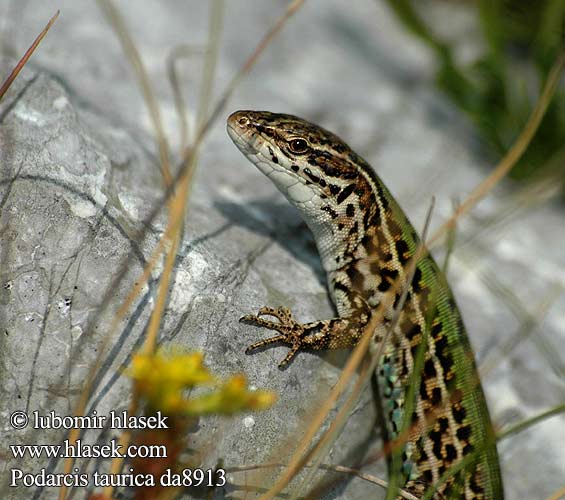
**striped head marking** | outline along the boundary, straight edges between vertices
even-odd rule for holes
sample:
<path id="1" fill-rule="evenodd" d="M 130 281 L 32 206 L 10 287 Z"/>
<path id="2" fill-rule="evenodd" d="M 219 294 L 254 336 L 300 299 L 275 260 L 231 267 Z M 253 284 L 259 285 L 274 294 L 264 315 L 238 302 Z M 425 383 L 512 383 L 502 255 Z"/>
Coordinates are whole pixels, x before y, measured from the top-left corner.
<path id="1" fill-rule="evenodd" d="M 363 208 L 370 203 L 371 188 L 370 179 L 374 175 L 367 164 L 359 157 L 337 136 L 323 128 L 295 116 L 261 111 L 237 111 L 228 117 L 227 130 L 230 137 L 243 154 L 263 172 L 299 211 L 314 234 L 326 271 L 331 271 L 344 264 L 344 259 L 336 265 L 335 254 L 347 259 L 347 253 L 353 249 L 363 235 L 363 215 L 368 212 Z"/>
<path id="2" fill-rule="evenodd" d="M 228 133 L 240 150 L 269 177 L 285 195 L 290 194 L 289 201 L 294 202 L 292 193 L 296 192 L 296 200 L 300 200 L 300 194 L 314 193 L 318 196 L 331 198 L 337 194 L 337 188 L 330 189 L 330 183 L 335 180 L 340 185 L 340 181 L 357 178 L 358 170 L 354 163 L 356 156 L 342 140 L 332 133 L 320 127 L 295 116 L 261 111 L 237 111 L 228 118 Z M 296 184 L 297 180 L 301 186 L 310 186 L 307 190 L 299 187 L 289 190 L 289 184 Z M 288 175 L 286 179 L 278 174 L 284 172 Z"/>

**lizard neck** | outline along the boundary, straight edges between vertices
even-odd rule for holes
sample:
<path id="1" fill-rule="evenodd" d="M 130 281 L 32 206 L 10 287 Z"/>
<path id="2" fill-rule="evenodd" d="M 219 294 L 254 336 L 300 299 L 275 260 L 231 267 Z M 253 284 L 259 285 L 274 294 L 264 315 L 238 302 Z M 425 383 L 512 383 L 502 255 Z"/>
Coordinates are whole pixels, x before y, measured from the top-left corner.
<path id="1" fill-rule="evenodd" d="M 324 269 L 328 274 L 348 265 L 353 261 L 367 254 L 364 247 L 368 242 L 366 236 L 368 226 L 380 218 L 377 216 L 378 206 L 375 198 L 370 196 L 372 192 L 368 180 L 359 172 L 355 179 L 342 179 L 326 176 L 320 176 L 319 180 L 322 184 L 331 185 L 331 189 L 339 195 L 331 198 L 326 196 L 321 191 L 311 184 L 301 183 L 295 184 L 290 190 L 287 185 L 291 180 L 296 183 L 296 179 L 283 179 L 287 182 L 274 181 L 278 188 L 297 209 L 313 234 Z"/>

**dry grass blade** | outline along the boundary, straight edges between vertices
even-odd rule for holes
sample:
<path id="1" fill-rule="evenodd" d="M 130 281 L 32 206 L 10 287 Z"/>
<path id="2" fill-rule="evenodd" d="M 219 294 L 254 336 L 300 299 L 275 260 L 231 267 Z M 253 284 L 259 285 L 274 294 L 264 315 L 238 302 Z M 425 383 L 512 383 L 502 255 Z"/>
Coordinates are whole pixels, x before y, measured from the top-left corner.
<path id="1" fill-rule="evenodd" d="M 364 473 L 357 469 L 340 465 L 324 464 L 318 464 L 317 468 L 333 472 L 349 474 L 384 488 L 388 487 L 387 481 L 373 475 Z M 279 468 L 286 467 L 287 464 L 276 462 L 260 464 L 253 464 L 240 466 L 228 467 L 225 469 L 227 473 L 233 473 L 272 468 Z M 418 500 L 418 498 L 407 492 L 401 492 L 401 496 L 406 500 Z M 315 468 L 312 466 L 306 465 L 305 468 Z"/>
<path id="2" fill-rule="evenodd" d="M 167 301 L 176 258 L 182 237 L 182 228 L 197 158 L 197 148 L 193 147 L 192 154 L 187 158 L 186 175 L 181 176 L 179 184 L 174 191 L 174 195 L 169 204 L 169 219 L 165 233 L 161 240 L 170 241 L 171 245 L 167 252 L 163 271 L 161 275 L 154 307 L 148 324 L 147 335 L 143 348 L 146 353 L 150 353 L 155 350 L 158 336 Z M 203 79 L 203 87 L 211 87 L 217 61 L 217 55 L 221 30 L 221 21 L 223 9 L 223 0 L 215 0 L 212 4 L 210 35 Z M 119 473 L 124 459 L 113 459 L 111 466 L 113 473 Z M 120 443 L 125 447 L 129 444 L 130 434 L 124 432 L 121 436 Z M 110 498 L 113 493 L 113 487 L 106 487 L 104 494 Z M 134 394 L 131 404 L 132 410 L 136 410 L 138 405 Z M 210 95 L 208 91 L 202 91 L 201 99 L 209 99 Z M 207 108 L 208 104 L 201 101 L 200 106 L 204 113 Z M 205 120 L 200 115 L 199 120 Z"/>
<path id="3" fill-rule="evenodd" d="M 136 47 L 119 13 L 110 0 L 99 0 L 100 6 L 120 39 L 125 53 L 136 73 L 137 78 L 152 119 L 159 147 L 161 169 L 165 184 L 168 188 L 172 183 L 169 165 L 169 150 L 162 123 L 158 106 L 146 72 Z M 111 332 L 115 330 L 119 322 L 125 315 L 129 307 L 141 291 L 157 261 L 160 254 L 168 239 L 164 236 L 159 243 L 157 248 L 143 272 L 143 278 L 134 287 L 114 317 L 109 332 L 104 338 L 103 347 L 107 345 Z M 81 396 L 75 410 L 74 415 L 83 415 L 90 395 L 90 383 L 87 382 L 81 392 Z M 102 363 L 105 348 L 102 348 L 90 370 L 90 377 L 86 380 L 93 380 Z M 80 434 L 80 430 L 72 428 L 69 434 L 69 442 L 75 443 Z M 73 459 L 67 458 L 64 467 L 65 473 L 70 473 L 72 469 Z M 118 472 L 121 467 L 122 461 L 115 459 L 111 465 L 112 470 Z M 67 487 L 63 486 L 59 492 L 59 498 L 63 500 L 67 493 Z M 126 446 L 129 439 L 129 433 L 122 433 L 120 439 Z M 129 410 L 135 411 L 138 402 L 133 397 Z M 106 492 L 110 498 L 112 490 Z"/>
<path id="4" fill-rule="evenodd" d="M 150 274 L 154 268 L 160 255 L 164 248 L 166 241 L 168 241 L 167 234 L 159 242 L 153 253 L 140 278 L 136 283 L 114 316 L 109 332 L 113 332 L 117 327 L 118 323 L 124 318 L 134 300 L 138 297 L 148 280 Z M 94 380 L 99 369 L 102 364 L 107 345 L 109 341 L 110 336 L 109 334 L 104 337 L 102 348 L 98 349 L 98 354 L 94 362 L 90 368 L 86 380 L 90 381 Z M 90 396 L 91 388 L 89 381 L 82 387 L 81 396 L 75 408 L 74 415 L 81 416 L 85 414 L 85 410 Z M 80 434 L 80 430 L 76 429 L 71 429 L 68 437 L 69 443 L 74 445 Z M 64 470 L 66 474 L 70 474 L 72 470 L 72 466 L 74 462 L 74 458 L 67 458 L 65 461 Z M 60 488 L 59 497 L 61 500 L 65 498 L 68 486 L 64 485 Z M 129 413 L 132 407 L 128 408 L 128 414 L 134 414 Z"/>
<path id="5" fill-rule="evenodd" d="M 502 432 L 497 435 L 497 441 L 503 440 L 512 435 L 516 434 L 525 430 L 540 422 L 559 414 L 565 413 L 565 404 L 563 404 L 555 407 L 523 421 L 509 428 Z"/>
<path id="6" fill-rule="evenodd" d="M 151 317 L 145 345 L 145 350 L 151 352 L 156 344 L 158 330 L 166 303 L 167 293 L 177 252 L 181 237 L 182 223 L 185 212 L 191 176 L 186 176 L 181 179 L 180 185 L 177 189 L 173 189 L 173 197 L 169 201 L 170 218 L 163 236 L 159 243 L 159 250 L 167 243 L 171 243 L 171 247 L 168 251 L 157 297 L 156 304 Z M 137 67 L 141 62 L 136 49 L 123 23 L 114 26 L 116 30 L 122 28 L 120 35 L 131 45 L 132 51 L 127 52 L 128 56 L 133 55 L 132 64 Z M 145 85 L 145 93 L 150 104 L 158 110 L 157 104 L 142 66 L 141 64 L 142 76 L 139 85 Z M 217 52 L 220 25 L 213 21 L 210 43 Z M 221 2 L 215 0 L 212 7 L 212 20 L 221 15 Z M 147 281 L 150 272 L 148 268 L 154 266 L 154 259 L 152 259 L 144 272 L 143 278 L 136 288 L 140 290 L 141 285 Z M 217 54 L 213 51 L 207 50 L 208 59 L 212 59 L 212 63 L 207 63 L 207 66 L 212 68 L 217 60 Z M 162 131 L 162 125 L 158 114 L 156 114 L 156 127 Z M 120 15 L 114 11 L 116 21 L 120 21 Z M 109 0 L 99 0 L 107 4 L 113 8 Z M 125 303 L 120 309 L 120 313 L 124 312 Z M 207 72 L 213 76 L 213 68 Z M 191 160 L 195 161 L 195 155 L 191 155 Z M 209 82 L 205 79 L 204 84 Z"/>
<path id="7" fill-rule="evenodd" d="M 272 499 L 283 490 L 286 486 L 309 460 L 311 452 L 307 451 L 311 443 L 339 398 L 343 393 L 368 350 L 375 330 L 384 317 L 385 312 L 392 302 L 392 298 L 389 296 L 382 301 L 374 312 L 361 339 L 348 359 L 338 381 L 323 404 L 319 411 L 315 416 L 302 439 L 300 440 L 301 444 L 294 453 L 285 472 L 275 484 L 260 500 Z M 400 276 L 391 288 L 391 296 L 402 286 L 403 280 Z M 417 252 L 408 265 L 413 267 L 424 253 Z M 371 369 L 378 359 L 384 341 L 372 358 Z M 355 392 L 360 392 L 361 384 L 365 382 L 360 375 Z M 331 425 L 329 431 L 333 433 L 335 427 Z M 370 369 L 366 373 L 367 380 L 370 375 Z"/>
<path id="8" fill-rule="evenodd" d="M 209 104 L 201 102 L 198 119 L 198 123 L 202 124 L 199 128 L 199 132 L 193 145 L 185 154 L 184 163 L 176 183 L 177 189 L 170 203 L 171 214 L 167 230 L 171 229 L 173 237 L 173 249 L 168 253 L 155 308 L 149 325 L 145 349 L 151 349 L 155 344 L 164 306 L 174 260 L 180 239 L 180 231 L 182 219 L 185 212 L 186 204 L 200 146 L 207 131 L 233 91 L 237 82 L 256 62 L 259 56 L 280 30 L 286 20 L 304 1 L 294 1 L 287 11 L 264 38 L 240 71 L 233 80 L 210 117 L 206 120 L 205 115 Z M 223 1 L 217 0 L 211 6 L 211 24 L 209 46 L 203 79 L 201 100 L 210 100 L 210 91 L 205 89 L 211 89 L 219 46 L 218 42 L 222 23 Z M 109 0 L 99 0 L 105 2 Z"/>
<path id="9" fill-rule="evenodd" d="M 219 50 L 220 35 L 222 31 L 224 7 L 224 0 L 214 0 L 210 5 L 210 21 L 209 36 L 207 44 L 207 50 L 200 89 L 200 93 L 198 101 L 199 105 L 197 115 L 197 129 L 200 129 L 206 120 L 212 93 L 213 85 Z"/>
<path id="10" fill-rule="evenodd" d="M 259 43 L 255 49 L 238 72 L 231 81 L 222 95 L 209 117 L 199 130 L 197 136 L 195 143 L 198 144 L 209 128 L 215 121 L 225 106 L 241 80 L 253 67 L 263 52 L 282 29 L 288 20 L 303 4 L 305 0 L 293 0 L 284 13 L 276 22 L 274 26 L 269 30 Z"/>
<path id="11" fill-rule="evenodd" d="M 185 170 L 187 174 L 182 177 L 169 206 L 170 215 L 167 230 L 170 236 L 172 246 L 167 254 L 154 309 L 151 316 L 144 348 L 148 352 L 152 352 L 155 347 L 160 326 L 164 312 L 175 261 L 181 241 L 183 221 L 186 211 L 192 179 L 198 156 L 198 147 L 194 145 Z M 214 0 L 211 5 L 211 24 L 203 78 L 202 88 L 211 88 L 216 66 L 219 47 L 219 40 L 221 32 L 221 22 L 223 10 L 223 0 Z M 199 99 L 211 99 L 209 90 L 203 90 Z M 208 103 L 199 102 L 201 113 L 205 113 L 208 107 Z M 198 115 L 199 121 L 204 121 L 204 116 Z"/>
<path id="12" fill-rule="evenodd" d="M 335 441 L 345 424 L 350 411 L 359 399 L 364 388 L 370 381 L 389 337 L 396 326 L 408 294 L 408 288 L 407 284 L 412 282 L 416 268 L 417 261 L 408 262 L 406 277 L 400 281 L 402 289 L 401 296 L 385 335 L 376 352 L 371 353 L 370 363 L 364 365 L 348 398 L 340 408 L 336 416 L 328 429 L 313 448 L 304 458 L 303 463 L 310 461 L 313 457 L 317 457 L 313 463 L 314 467 L 322 462 L 329 452 L 331 446 Z M 424 241 L 428 231 L 435 200 L 432 199 L 422 234 L 422 241 Z M 302 485 L 312 483 L 314 471 L 313 469 L 302 482 Z M 389 307 L 396 290 L 385 303 L 385 308 Z M 374 329 L 367 328 L 365 335 L 373 336 Z M 377 322 L 383 318 L 377 318 Z"/>
<path id="13" fill-rule="evenodd" d="M 58 17 L 60 12 L 59 9 L 49 21 L 45 27 L 24 54 L 0 88 L 0 100 L 1 100 L 13 82 L 27 62 L 47 33 Z"/>
<path id="14" fill-rule="evenodd" d="M 110 464 L 109 474 L 116 475 L 120 473 L 125 459 L 125 457 L 114 457 Z M 123 429 L 119 438 L 118 444 L 121 450 L 127 449 L 131 439 L 131 430 L 127 430 Z M 130 401 L 127 411 L 127 415 L 134 415 L 137 413 L 138 403 L 138 398 L 134 396 Z M 103 491 L 103 497 L 106 498 L 111 499 L 113 494 L 114 486 L 106 486 Z"/>
<path id="15" fill-rule="evenodd" d="M 165 264 L 160 279 L 154 307 L 151 315 L 147 330 L 147 336 L 144 345 L 144 349 L 147 354 L 151 353 L 155 350 L 158 335 L 168 296 L 169 288 L 173 272 L 173 269 L 181 238 L 181 233 L 180 228 L 182 224 L 184 209 L 184 200 L 180 200 L 180 195 L 185 195 L 186 189 L 181 190 L 177 199 L 173 201 L 175 214 L 171 221 L 172 232 L 175 233 L 171 241 L 171 247 L 166 255 Z"/>
<path id="16" fill-rule="evenodd" d="M 162 238 L 143 272 L 142 276 L 137 282 L 132 290 L 128 295 L 114 317 L 108 333 L 103 340 L 102 348 L 98 349 L 98 355 L 93 363 L 85 380 L 87 380 L 81 391 L 81 395 L 74 411 L 74 416 L 83 416 L 90 396 L 91 388 L 90 381 L 94 380 L 97 372 L 102 364 L 107 345 L 110 337 L 109 333 L 114 331 L 118 324 L 125 316 L 132 303 L 141 292 L 143 287 L 147 281 L 151 272 L 156 264 L 157 260 L 163 249 L 166 239 Z M 75 444 L 80 435 L 80 430 L 74 428 L 69 431 L 68 440 L 70 444 Z M 74 463 L 74 458 L 65 458 L 64 467 L 65 474 L 70 474 Z M 59 500 L 65 499 L 68 487 L 64 484 L 59 491 Z"/>
<path id="17" fill-rule="evenodd" d="M 361 339 L 349 357 L 347 362 L 338 381 L 334 387 L 318 412 L 314 417 L 305 434 L 300 439 L 300 444 L 294 453 L 284 473 L 281 477 L 266 494 L 259 498 L 265 500 L 274 498 L 293 478 L 305 464 L 304 458 L 308 449 L 316 434 L 321 427 L 340 396 L 344 391 L 353 375 L 363 359 L 369 347 L 374 329 L 378 323 L 377 318 L 381 318 L 384 310 L 383 307 L 379 307 L 375 312 Z"/>
<path id="18" fill-rule="evenodd" d="M 172 243 L 172 247 L 168 252 L 166 257 L 164 269 L 161 278 L 154 308 L 151 315 L 148 327 L 146 340 L 143 347 L 146 352 L 153 352 L 155 349 L 157 337 L 165 307 L 175 259 L 180 241 L 180 230 L 178 230 Z M 124 461 L 124 457 L 116 457 L 112 459 L 110 474 L 118 474 L 121 470 Z M 136 415 L 139 404 L 137 396 L 135 393 L 130 402 L 127 412 L 128 415 Z M 131 431 L 122 431 L 119 442 L 123 449 L 126 449 L 129 444 L 131 436 Z M 109 486 L 104 489 L 104 495 L 111 499 L 114 487 Z M 177 215 L 176 220 L 182 222 L 182 215 Z M 161 241 L 167 241 L 164 235 Z M 172 226 L 175 227 L 181 224 L 177 223 Z"/>
<path id="19" fill-rule="evenodd" d="M 565 487 L 564 487 L 562 488 L 561 488 L 550 496 L 547 500 L 561 500 L 565 499 Z"/>
<path id="20" fill-rule="evenodd" d="M 122 45 L 123 49 L 135 72 L 139 86 L 141 90 L 150 115 L 155 132 L 158 144 L 161 170 L 164 181 L 167 187 L 172 184 L 172 178 L 170 170 L 170 153 L 168 143 L 162 122 L 160 110 L 155 98 L 153 90 L 143 63 L 135 44 L 132 39 L 121 15 L 111 0 L 98 0 L 98 4 L 110 23 L 118 37 Z"/>
<path id="21" fill-rule="evenodd" d="M 483 361 L 479 367 L 479 371 L 481 378 L 485 377 L 489 372 L 496 368 L 501 359 L 508 359 L 512 352 L 526 340 L 533 335 L 542 323 L 544 319 L 563 291 L 560 286 L 554 285 L 542 299 L 533 313 L 529 313 L 526 306 L 521 303 L 514 295 L 511 291 L 501 290 L 498 295 L 508 298 L 506 302 L 514 301 L 521 307 L 515 311 L 517 316 L 521 323 L 517 331 L 504 342 L 499 348 L 499 354 L 488 357 Z M 555 363 L 550 359 L 550 365 L 554 367 L 554 371 L 558 377 L 563 377 L 563 370 L 561 366 Z M 494 281 L 493 277 L 489 276 L 490 281 Z"/>
<path id="22" fill-rule="evenodd" d="M 168 75 L 172 90 L 179 123 L 180 150 L 184 153 L 187 149 L 190 138 L 190 133 L 187 120 L 187 109 L 181 86 L 176 64 L 180 58 L 187 58 L 202 54 L 202 50 L 184 45 L 175 47 L 170 54 L 167 60 Z"/>
<path id="23" fill-rule="evenodd" d="M 459 218 L 468 212 L 504 178 L 516 164 L 529 145 L 535 134 L 555 92 L 565 65 L 565 51 L 559 55 L 553 66 L 536 105 L 523 130 L 508 152 L 493 171 L 467 198 L 458 208 L 450 219 L 436 231 L 428 243 L 430 247 L 446 232 L 446 228 L 452 227 Z"/>
<path id="24" fill-rule="evenodd" d="M 98 350 L 97 358 L 89 370 L 89 374 L 86 379 L 90 381 L 95 379 L 96 374 L 102 364 L 107 345 L 111 334 L 117 327 L 120 321 L 124 318 L 133 302 L 138 297 L 147 281 L 167 243 L 171 240 L 171 234 L 174 228 L 174 224 L 169 224 L 143 271 L 142 275 L 138 280 L 114 316 L 107 335 L 104 338 L 102 348 Z M 81 392 L 81 397 L 75 409 L 75 415 L 84 415 L 90 392 L 90 383 L 86 383 Z M 111 471 L 119 471 L 123 460 L 119 459 L 115 459 L 111 465 Z M 69 435 L 69 442 L 73 443 L 78 439 L 79 433 L 76 429 L 72 429 Z M 120 444 L 125 447 L 128 443 L 130 434 L 125 432 L 120 437 Z M 137 401 L 133 398 L 128 409 L 128 414 L 133 415 L 137 407 Z M 68 474 L 72 468 L 73 459 L 66 459 L 65 464 L 65 470 Z M 156 336 L 148 336 L 150 344 L 145 344 L 146 349 L 152 349 Z M 61 488 L 60 494 L 66 490 L 66 485 Z M 178 224 L 179 216 L 173 217 Z M 105 491 L 110 497 L 112 492 Z M 161 307 L 156 304 L 156 308 Z M 60 496 L 61 499 L 66 497 Z"/>
<path id="25" fill-rule="evenodd" d="M 336 466 L 332 465 L 320 464 L 319 468 L 330 471 L 346 473 L 360 478 L 366 481 L 370 482 L 383 488 L 387 488 L 389 483 L 373 475 L 361 472 L 359 470 L 343 466 Z M 420 500 L 415 496 L 407 492 L 402 490 L 398 492 L 400 497 L 404 498 L 406 500 Z"/>
<path id="26" fill-rule="evenodd" d="M 198 144 L 194 144 L 187 171 L 188 175 L 182 177 L 176 192 L 169 205 L 170 217 L 167 230 L 170 234 L 172 246 L 167 254 L 154 309 L 148 326 L 145 347 L 146 352 L 152 352 L 157 342 L 157 337 L 164 312 L 175 261 L 182 235 L 182 222 L 186 212 L 186 207 L 193 174 L 197 159 Z M 210 17 L 211 21 L 210 36 L 206 53 L 205 69 L 203 73 L 200 100 L 200 108 L 198 120 L 203 122 L 210 98 L 210 91 L 214 77 L 216 65 L 218 58 L 219 42 L 222 26 L 223 0 L 214 0 L 211 5 Z"/>
<path id="27" fill-rule="evenodd" d="M 169 165 L 169 150 L 162 123 L 158 106 L 146 72 L 136 47 L 119 13 L 115 8 L 110 0 L 100 0 L 99 4 L 119 37 L 125 52 L 135 71 L 153 122 L 159 147 L 161 167 L 163 176 L 166 186 L 170 186 L 172 182 Z M 110 331 L 113 331 L 139 293 L 148 278 L 167 239 L 164 237 L 159 243 L 158 247 L 153 256 L 144 270 L 143 277 L 128 296 L 113 319 Z M 81 392 L 81 396 L 75 410 L 75 415 L 83 415 L 90 395 L 90 383 L 86 383 Z M 89 380 L 93 380 L 96 373 L 101 365 L 105 349 L 100 349 L 97 358 L 91 368 Z M 75 443 L 80 434 L 80 430 L 72 428 L 69 434 L 69 442 Z M 73 459 L 65 459 L 64 469 L 67 474 L 72 471 Z M 121 461 L 116 459 L 112 463 L 111 468 L 117 472 L 121 467 Z M 63 486 L 59 492 L 59 498 L 63 500 L 67 493 L 67 487 Z M 122 433 L 120 440 L 127 444 L 129 437 L 129 433 Z M 138 402 L 133 398 L 130 404 L 130 410 L 135 411 Z M 104 338 L 103 346 L 107 345 L 109 338 L 109 334 Z M 110 498 L 112 490 L 106 492 Z"/>

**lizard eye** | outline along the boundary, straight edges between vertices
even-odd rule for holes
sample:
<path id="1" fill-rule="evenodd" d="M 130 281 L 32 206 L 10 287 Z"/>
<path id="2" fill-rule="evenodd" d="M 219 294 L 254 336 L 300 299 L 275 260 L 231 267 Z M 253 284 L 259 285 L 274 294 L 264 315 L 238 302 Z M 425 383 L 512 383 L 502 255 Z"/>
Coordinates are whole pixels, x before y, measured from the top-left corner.
<path id="1" fill-rule="evenodd" d="M 292 152 L 297 154 L 301 154 L 304 153 L 309 150 L 309 146 L 308 142 L 304 139 L 300 138 L 296 138 L 289 141 L 289 147 Z"/>

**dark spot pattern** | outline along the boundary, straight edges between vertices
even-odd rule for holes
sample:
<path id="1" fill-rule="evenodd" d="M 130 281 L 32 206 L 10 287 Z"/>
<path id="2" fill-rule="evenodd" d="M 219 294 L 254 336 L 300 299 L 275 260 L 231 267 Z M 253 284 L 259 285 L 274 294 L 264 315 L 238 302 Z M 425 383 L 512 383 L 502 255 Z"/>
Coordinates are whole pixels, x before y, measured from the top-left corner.
<path id="1" fill-rule="evenodd" d="M 407 242 L 403 239 L 400 239 L 395 242 L 395 246 L 400 263 L 403 265 L 410 259 L 410 255 L 408 246 Z"/>
<path id="2" fill-rule="evenodd" d="M 469 482 L 469 485 L 474 494 L 484 494 L 484 489 L 477 481 L 477 476 L 478 475 L 474 474 Z"/>
<path id="3" fill-rule="evenodd" d="M 353 289 L 358 290 L 363 290 L 364 278 L 363 274 L 358 271 L 354 265 L 350 265 L 346 270 L 346 273 L 350 280 Z"/>
<path id="4" fill-rule="evenodd" d="M 437 406 L 441 403 L 442 399 L 441 390 L 439 387 L 434 387 L 432 390 L 431 398 L 431 402 L 433 406 Z"/>
<path id="5" fill-rule="evenodd" d="M 438 322 L 438 323 L 433 324 L 431 330 L 431 334 L 434 339 L 437 339 L 440 334 L 442 334 L 443 330 L 443 328 L 442 324 Z"/>
<path id="6" fill-rule="evenodd" d="M 391 284 L 398 278 L 398 271 L 399 270 L 395 269 L 382 268 L 381 271 L 381 278 L 388 280 Z"/>
<path id="7" fill-rule="evenodd" d="M 439 361 L 443 369 L 444 373 L 444 377 L 448 377 L 454 364 L 452 357 L 449 353 L 442 351 L 443 352 L 438 352 L 437 355 Z"/>
<path id="8" fill-rule="evenodd" d="M 461 404 L 456 402 L 457 403 L 454 403 L 452 411 L 453 411 L 453 415 L 456 422 L 456 423 L 461 424 L 463 423 L 466 417 L 466 410 Z"/>
<path id="9" fill-rule="evenodd" d="M 387 197 L 385 196 L 383 188 L 380 183 L 381 182 L 375 182 L 374 186 L 377 192 L 377 198 L 380 202 L 382 206 L 385 211 L 389 208 L 389 202 Z"/>
<path id="10" fill-rule="evenodd" d="M 426 385 L 425 380 L 422 379 L 420 382 L 420 397 L 422 401 L 427 401 L 428 399 L 428 394 Z M 412 356 L 415 357 L 417 346 L 412 346 L 411 351 L 412 349 Z"/>
<path id="11" fill-rule="evenodd" d="M 462 441 L 468 440 L 471 436 L 472 433 L 471 428 L 468 424 L 463 426 L 459 427 L 456 432 L 457 438 Z"/>
<path id="12" fill-rule="evenodd" d="M 369 210 L 365 210 L 363 214 L 363 225 L 367 230 L 372 224 L 372 222 L 374 215 L 370 209 Z"/>
<path id="13" fill-rule="evenodd" d="M 429 378 L 433 378 L 437 376 L 437 373 L 433 360 L 428 358 L 425 362 L 424 367 L 424 372 L 425 376 Z"/>
<path id="14" fill-rule="evenodd" d="M 422 275 L 422 271 L 420 267 L 416 267 L 416 268 L 412 282 L 412 290 L 413 288 L 414 293 L 418 293 L 422 290 L 421 283 Z"/>
<path id="15" fill-rule="evenodd" d="M 357 178 L 359 174 L 358 173 L 356 170 L 347 170 L 341 173 L 341 178 L 348 180 L 352 180 Z"/>
<path id="16" fill-rule="evenodd" d="M 442 434 L 438 432 L 432 431 L 429 435 L 432 440 L 433 444 L 433 452 L 436 457 L 436 458 L 441 459 L 442 457 Z"/>
<path id="17" fill-rule="evenodd" d="M 315 183 L 319 183 L 320 179 L 320 178 L 312 173 L 309 168 L 305 168 L 304 171 L 305 174 Z"/>
<path id="18" fill-rule="evenodd" d="M 347 286 L 340 282 L 335 282 L 334 284 L 334 288 L 337 290 L 343 291 L 349 293 L 350 290 L 349 289 Z"/>
<path id="19" fill-rule="evenodd" d="M 358 223 L 356 220 L 353 225 L 351 227 L 349 231 L 349 235 L 351 236 L 357 233 L 358 231 Z"/>
<path id="20" fill-rule="evenodd" d="M 438 417 L 437 421 L 439 428 L 440 432 L 444 433 L 449 427 L 449 422 L 447 418 L 443 417 L 439 418 Z"/>
<path id="21" fill-rule="evenodd" d="M 337 203 L 340 204 L 348 198 L 353 192 L 355 188 L 355 184 L 349 184 L 340 192 L 336 199 Z"/>
<path id="22" fill-rule="evenodd" d="M 391 287 L 391 283 L 387 280 L 383 278 L 381 278 L 381 281 L 377 287 L 378 290 L 383 293 L 387 292 Z"/>
<path id="23" fill-rule="evenodd" d="M 338 213 L 328 205 L 325 205 L 321 207 L 321 210 L 326 212 L 334 219 L 338 217 Z"/>

